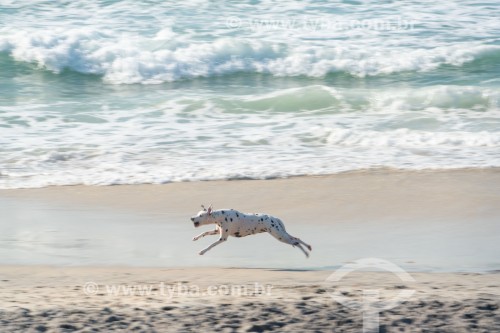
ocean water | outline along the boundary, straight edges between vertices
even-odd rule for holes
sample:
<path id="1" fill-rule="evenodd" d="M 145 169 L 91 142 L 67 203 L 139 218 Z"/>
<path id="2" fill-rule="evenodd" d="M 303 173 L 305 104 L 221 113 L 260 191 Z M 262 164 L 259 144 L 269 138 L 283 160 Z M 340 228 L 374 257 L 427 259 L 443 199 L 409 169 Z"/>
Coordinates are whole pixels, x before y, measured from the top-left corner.
<path id="1" fill-rule="evenodd" d="M 265 178 L 323 174 L 378 168 L 413 169 L 487 168 L 500 166 L 500 3 L 496 1 L 284 1 L 189 1 L 185 2 L 145 1 L 25 1 L 3 0 L 0 6 L 0 188 L 21 188 L 77 184 L 103 185 L 248 178 Z"/>

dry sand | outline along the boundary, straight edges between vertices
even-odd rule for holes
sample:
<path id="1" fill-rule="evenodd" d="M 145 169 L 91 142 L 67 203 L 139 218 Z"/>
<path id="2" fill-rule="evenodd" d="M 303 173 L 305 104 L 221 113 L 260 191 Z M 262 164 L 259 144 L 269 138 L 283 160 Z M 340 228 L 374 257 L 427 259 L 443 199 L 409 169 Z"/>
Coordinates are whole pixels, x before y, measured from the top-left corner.
<path id="1" fill-rule="evenodd" d="M 262 332 L 266 331 L 287 332 L 361 332 L 362 312 L 343 306 L 332 299 L 332 292 L 339 291 L 353 300 L 359 300 L 364 289 L 378 289 L 383 300 L 394 297 L 402 290 L 417 290 L 406 302 L 380 314 L 380 332 L 500 332 L 499 274 L 412 273 L 416 282 L 402 282 L 390 273 L 374 272 L 353 272 L 337 283 L 325 281 L 332 272 L 322 271 L 296 271 L 249 269 L 217 269 L 213 268 L 165 269 L 110 267 L 62 268 L 35 266 L 1 266 L 0 312 L 1 332 Z"/>

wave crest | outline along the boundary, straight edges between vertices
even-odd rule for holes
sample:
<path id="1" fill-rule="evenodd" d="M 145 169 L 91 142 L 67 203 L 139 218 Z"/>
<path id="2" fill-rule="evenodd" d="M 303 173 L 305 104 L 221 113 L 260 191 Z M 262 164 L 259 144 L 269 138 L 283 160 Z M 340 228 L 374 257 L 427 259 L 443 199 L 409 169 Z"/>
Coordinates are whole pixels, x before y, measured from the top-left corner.
<path id="1" fill-rule="evenodd" d="M 357 46 L 340 44 L 328 47 L 313 45 L 297 45 L 237 38 L 224 38 L 206 42 L 187 41 L 169 29 L 164 29 L 151 38 L 139 35 L 113 34 L 85 28 L 77 29 L 46 31 L 15 31 L 5 28 L 0 30 L 0 52 L 6 52 L 18 61 L 35 63 L 40 67 L 58 73 L 66 69 L 81 73 L 102 75 L 105 81 L 117 84 L 141 83 L 148 84 L 167 82 L 198 77 L 207 77 L 230 74 L 239 72 L 271 74 L 277 76 L 298 76 L 319 77 L 338 72 L 360 77 L 381 75 L 409 71 L 429 71 L 444 65 L 461 66 L 483 57 L 497 59 L 500 55 L 500 46 L 469 43 L 431 48 L 410 49 Z"/>

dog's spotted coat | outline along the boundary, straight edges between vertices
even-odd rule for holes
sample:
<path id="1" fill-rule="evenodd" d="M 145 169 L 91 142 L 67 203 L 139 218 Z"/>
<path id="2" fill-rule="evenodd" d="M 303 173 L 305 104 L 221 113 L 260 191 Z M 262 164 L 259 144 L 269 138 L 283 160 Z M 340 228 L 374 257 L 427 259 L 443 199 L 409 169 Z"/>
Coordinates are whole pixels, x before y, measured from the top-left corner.
<path id="1" fill-rule="evenodd" d="M 312 250 L 311 246 L 299 239 L 288 234 L 285 229 L 283 222 L 278 218 L 264 214 L 247 214 L 231 209 L 212 210 L 212 206 L 207 209 L 204 209 L 190 219 L 194 222 L 195 228 L 202 225 L 215 224 L 216 228 L 212 231 L 205 232 L 193 238 L 193 240 L 197 240 L 205 236 L 220 234 L 220 239 L 203 250 L 198 253 L 202 255 L 215 246 L 227 240 L 228 236 L 242 237 L 259 233 L 267 232 L 280 241 L 298 247 L 308 258 L 309 254 L 301 245 L 305 245 L 310 252 Z"/>

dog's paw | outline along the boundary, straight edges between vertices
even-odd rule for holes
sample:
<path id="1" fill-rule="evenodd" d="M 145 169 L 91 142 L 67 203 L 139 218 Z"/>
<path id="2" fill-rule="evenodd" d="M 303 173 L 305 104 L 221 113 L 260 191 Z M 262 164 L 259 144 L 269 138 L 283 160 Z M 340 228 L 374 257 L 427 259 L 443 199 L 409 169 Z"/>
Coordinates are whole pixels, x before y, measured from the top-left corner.
<path id="1" fill-rule="evenodd" d="M 205 252 L 203 251 L 201 251 L 197 254 L 202 255 L 204 255 Z"/>
<path id="2" fill-rule="evenodd" d="M 307 247 L 309 250 L 310 251 L 312 251 L 312 248 L 309 244 Z"/>
<path id="3" fill-rule="evenodd" d="M 196 241 L 200 238 L 197 237 L 194 237 L 193 236 L 192 241 Z"/>

